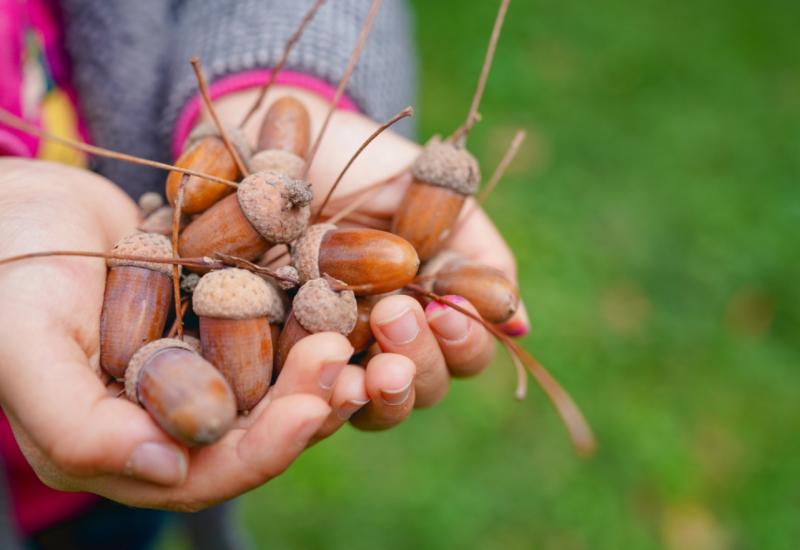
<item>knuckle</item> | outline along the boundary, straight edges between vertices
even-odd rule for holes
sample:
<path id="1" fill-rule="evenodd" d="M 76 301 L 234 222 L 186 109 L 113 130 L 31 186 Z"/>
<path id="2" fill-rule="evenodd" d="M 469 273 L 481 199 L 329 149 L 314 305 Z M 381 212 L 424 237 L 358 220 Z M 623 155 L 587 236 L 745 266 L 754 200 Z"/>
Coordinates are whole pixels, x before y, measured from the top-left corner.
<path id="1" fill-rule="evenodd" d="M 91 473 L 94 468 L 94 458 L 89 450 L 75 441 L 65 436 L 59 436 L 46 450 L 46 455 L 56 468 L 69 475 L 78 476 L 83 476 Z"/>

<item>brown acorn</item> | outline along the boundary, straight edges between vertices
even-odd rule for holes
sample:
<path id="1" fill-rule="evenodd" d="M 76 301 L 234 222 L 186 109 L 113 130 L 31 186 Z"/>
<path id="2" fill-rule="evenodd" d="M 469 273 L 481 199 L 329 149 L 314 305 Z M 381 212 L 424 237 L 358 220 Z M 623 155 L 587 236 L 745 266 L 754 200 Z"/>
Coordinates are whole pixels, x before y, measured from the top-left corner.
<path id="1" fill-rule="evenodd" d="M 272 103 L 263 120 L 257 143 L 257 151 L 274 150 L 286 151 L 304 159 L 308 152 L 310 137 L 310 118 L 307 110 L 302 102 L 291 96 L 284 96 Z"/>
<path id="2" fill-rule="evenodd" d="M 220 370 L 234 391 L 239 411 L 251 410 L 265 394 L 269 386 L 273 360 L 273 355 L 270 319 L 282 317 L 284 305 L 275 288 L 258 276 L 246 270 L 231 268 L 205 274 L 196 286 L 193 296 L 193 310 L 199 318 L 200 339 L 203 356 Z"/>
<path id="3" fill-rule="evenodd" d="M 213 124 L 204 123 L 197 126 L 188 138 L 184 151 L 176 161 L 176 166 L 193 170 L 233 181 L 238 180 L 241 175 L 237 165 Z M 194 176 L 189 176 L 185 185 L 182 212 L 191 215 L 203 212 L 235 190 L 231 186 Z M 243 132 L 237 128 L 226 127 L 226 131 L 243 162 L 247 163 L 251 153 Z M 166 184 L 166 194 L 170 204 L 174 206 L 182 176 L 180 172 L 169 172 Z"/>
<path id="4" fill-rule="evenodd" d="M 125 373 L 125 391 L 130 400 L 143 406 L 163 429 L 174 438 L 190 446 L 211 444 L 221 438 L 231 427 L 236 417 L 236 402 L 233 392 L 223 376 L 214 366 L 200 356 L 199 351 L 188 342 L 175 339 L 165 338 L 147 344 L 134 354 Z"/>
<path id="5" fill-rule="evenodd" d="M 291 242 L 301 235 L 307 226 L 310 215 L 310 204 L 314 196 L 308 183 L 277 172 L 255 172 L 240 182 L 236 194 L 226 197 L 192 221 L 181 234 L 179 242 L 179 253 L 185 257 L 214 256 L 217 252 L 250 260 L 255 260 L 274 244 Z"/>
<path id="6" fill-rule="evenodd" d="M 108 260 L 109 271 L 107 277 L 103 304 L 100 320 L 100 364 L 106 372 L 116 379 L 121 379 L 133 354 L 144 345 L 161 337 L 172 303 L 172 266 L 168 264 L 152 263 L 122 260 Z M 120 240 L 111 250 L 112 254 L 154 257 L 172 257 L 172 252 L 169 239 L 162 235 L 151 233 L 135 233 Z"/>
<path id="7" fill-rule="evenodd" d="M 424 276 L 432 276 L 432 285 L 429 285 L 437 295 L 459 295 L 471 302 L 483 318 L 492 323 L 499 324 L 511 318 L 519 307 L 519 296 L 517 288 L 502 271 L 478 262 L 464 258 L 454 253 L 441 254 L 430 263 L 437 265 L 431 269 L 423 269 Z M 436 261 L 441 257 L 441 261 Z"/>
<path id="8" fill-rule="evenodd" d="M 474 194 L 480 182 L 480 172 L 478 163 L 474 157 L 464 149 L 448 142 L 443 142 L 438 138 L 433 138 L 428 143 L 411 168 L 413 179 L 393 218 L 392 232 L 406 239 L 413 245 L 422 261 L 426 261 L 436 255 L 449 237 L 452 228 L 458 218 L 466 198 Z"/>
<path id="9" fill-rule="evenodd" d="M 356 299 L 352 291 L 347 290 L 337 291 L 332 289 L 327 279 L 323 278 L 315 278 L 302 285 L 298 291 L 292 303 L 292 308 L 280 336 L 278 343 L 278 362 L 275 368 L 280 371 L 291 349 L 298 341 L 307 336 L 321 332 L 337 332 L 346 336 L 354 329 L 358 315 Z"/>
<path id="10" fill-rule="evenodd" d="M 354 354 L 360 353 L 368 349 L 375 340 L 370 323 L 370 318 L 371 312 L 374 306 L 383 296 L 360 296 L 356 298 L 357 304 L 357 318 L 356 323 L 353 329 L 347 336 L 354 349 Z"/>
<path id="11" fill-rule="evenodd" d="M 291 244 L 292 263 L 297 269 L 302 283 L 326 274 L 349 285 L 357 295 L 382 294 L 396 290 L 410 283 L 415 276 L 419 267 L 419 259 L 413 247 L 405 240 L 388 232 L 364 228 L 338 228 L 332 224 L 318 224 L 308 228 L 304 235 Z"/>

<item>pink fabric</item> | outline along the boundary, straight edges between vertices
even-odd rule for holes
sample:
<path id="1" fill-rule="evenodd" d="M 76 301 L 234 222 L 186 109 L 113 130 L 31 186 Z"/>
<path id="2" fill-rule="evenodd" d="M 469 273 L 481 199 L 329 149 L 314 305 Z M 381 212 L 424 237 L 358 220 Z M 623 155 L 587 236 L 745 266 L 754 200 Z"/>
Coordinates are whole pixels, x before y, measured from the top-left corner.
<path id="1" fill-rule="evenodd" d="M 0 449 L 2 453 L 18 530 L 25 535 L 29 535 L 57 523 L 78 515 L 90 507 L 98 500 L 97 496 L 86 493 L 70 493 L 53 490 L 43 484 L 35 474 L 17 445 L 6 417 L 0 412 Z"/>
<path id="2" fill-rule="evenodd" d="M 73 104 L 77 106 L 76 95 L 69 78 L 70 71 L 69 60 L 63 48 L 60 26 L 60 13 L 56 0 L 30 0 L 23 2 L 16 0 L 0 0 L 0 107 L 18 116 L 25 115 L 22 111 L 23 67 L 21 62 L 25 41 L 25 28 L 35 28 L 42 40 L 44 54 L 51 77 L 58 87 L 67 93 Z M 39 139 L 16 129 L 0 127 L 0 156 L 13 156 L 36 157 L 39 147 Z M 40 113 L 27 113 L 28 122 L 40 125 Z M 88 141 L 88 132 L 81 119 L 78 129 L 84 140 Z"/>
<path id="3" fill-rule="evenodd" d="M 231 93 L 251 88 L 262 86 L 271 75 L 271 70 L 265 69 L 258 69 L 232 75 L 215 82 L 209 86 L 209 94 L 213 100 Z M 334 100 L 336 88 L 325 81 L 303 73 L 288 71 L 281 71 L 275 79 L 276 84 L 299 87 L 312 92 L 330 102 Z M 181 154 L 186 139 L 200 116 L 202 108 L 202 98 L 197 94 L 189 101 L 179 116 L 173 136 L 173 154 L 176 159 Z M 343 110 L 357 112 L 358 108 L 352 100 L 343 95 L 337 107 Z"/>

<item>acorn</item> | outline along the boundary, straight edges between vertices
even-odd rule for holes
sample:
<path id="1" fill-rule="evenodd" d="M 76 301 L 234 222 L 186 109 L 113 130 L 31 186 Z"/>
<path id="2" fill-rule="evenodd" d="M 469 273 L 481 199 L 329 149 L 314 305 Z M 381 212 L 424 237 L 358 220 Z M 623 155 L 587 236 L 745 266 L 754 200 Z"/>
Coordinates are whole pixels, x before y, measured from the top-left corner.
<path id="1" fill-rule="evenodd" d="M 289 152 L 300 158 L 305 158 L 308 151 L 310 139 L 310 118 L 307 110 L 302 102 L 291 96 L 283 96 L 272 103 L 263 120 L 260 130 L 256 148 L 258 151 L 277 150 Z"/>
<path id="2" fill-rule="evenodd" d="M 426 261 L 436 255 L 449 237 L 452 228 L 458 218 L 466 198 L 474 194 L 480 182 L 480 170 L 477 160 L 463 148 L 433 137 L 411 167 L 412 180 L 395 214 L 392 224 L 392 232 L 406 239 L 413 245 L 422 261 Z"/>
<path id="3" fill-rule="evenodd" d="M 142 232 L 152 233 L 156 233 L 168 236 L 172 235 L 173 212 L 173 208 L 169 206 L 161 206 L 148 215 L 139 225 L 137 229 Z M 180 221 L 179 230 L 186 226 L 187 219 L 186 215 L 182 215 Z"/>
<path id="4" fill-rule="evenodd" d="M 172 266 L 168 264 L 109 259 L 107 263 L 109 268 L 100 320 L 100 364 L 106 372 L 116 379 L 121 379 L 132 356 L 141 346 L 161 337 L 172 305 Z M 111 250 L 111 254 L 153 257 L 172 257 L 172 252 L 169 239 L 162 235 L 151 233 L 135 233 L 121 239 Z"/>
<path id="5" fill-rule="evenodd" d="M 482 317 L 491 323 L 500 324 L 511 318 L 519 307 L 519 296 L 518 289 L 502 271 L 476 261 L 467 259 L 450 251 L 439 255 L 430 262 L 431 267 L 426 266 L 423 270 L 423 276 L 431 278 L 427 285 L 438 295 L 460 295 L 473 304 Z"/>
<path id="6" fill-rule="evenodd" d="M 357 316 L 356 323 L 353 329 L 347 336 L 354 349 L 354 354 L 358 354 L 368 349 L 375 340 L 370 323 L 370 318 L 371 312 L 374 306 L 383 296 L 360 296 L 356 298 L 357 306 Z"/>
<path id="7" fill-rule="evenodd" d="M 240 182 L 236 194 L 226 197 L 192 221 L 181 234 L 179 242 L 180 255 L 186 257 L 214 256 L 217 252 L 249 260 L 255 260 L 274 244 L 287 243 L 299 237 L 307 227 L 310 215 L 310 204 L 313 198 L 310 183 L 276 172 L 255 172 Z"/>
<path id="8" fill-rule="evenodd" d="M 412 245 L 396 235 L 379 230 L 364 228 L 338 228 L 332 224 L 323 223 L 312 226 L 298 239 L 291 246 L 292 263 L 297 268 L 301 284 L 326 274 L 345 283 L 359 295 L 382 294 L 396 290 L 412 282 L 419 267 L 419 259 Z"/>
<path id="9" fill-rule="evenodd" d="M 246 270 L 231 268 L 208 273 L 201 278 L 194 291 L 193 298 L 193 310 L 198 317 L 202 355 L 222 373 L 234 391 L 238 410 L 245 411 L 252 409 L 265 394 L 269 386 L 273 360 L 273 346 L 270 321 L 283 317 L 284 305 L 275 288 L 258 276 Z"/>
<path id="10" fill-rule="evenodd" d="M 304 337 L 321 332 L 337 332 L 346 336 L 351 333 L 356 324 L 358 314 L 355 295 L 349 290 L 338 291 L 331 288 L 329 280 L 325 278 L 315 278 L 302 285 L 293 300 L 292 307 L 277 344 L 278 349 L 276 369 L 280 371 L 292 347 Z"/>
<path id="11" fill-rule="evenodd" d="M 236 401 L 233 392 L 223 376 L 214 366 L 199 355 L 199 350 L 186 341 L 167 338 L 154 341 L 144 346 L 133 355 L 125 374 L 125 391 L 130 400 L 144 407 L 156 421 L 169 435 L 190 446 L 212 444 L 228 432 L 236 417 Z"/>
<path id="12" fill-rule="evenodd" d="M 207 122 L 197 126 L 189 136 L 183 152 L 175 162 L 176 166 L 193 170 L 232 181 L 238 180 L 241 175 L 237 165 L 213 124 Z M 234 191 L 233 187 L 196 176 L 189 176 L 185 185 L 182 212 L 191 215 L 203 212 Z M 251 153 L 246 137 L 240 129 L 226 126 L 225 130 L 243 162 L 247 163 Z M 183 174 L 176 172 L 169 172 L 166 183 L 166 194 L 170 204 L 174 207 Z"/>

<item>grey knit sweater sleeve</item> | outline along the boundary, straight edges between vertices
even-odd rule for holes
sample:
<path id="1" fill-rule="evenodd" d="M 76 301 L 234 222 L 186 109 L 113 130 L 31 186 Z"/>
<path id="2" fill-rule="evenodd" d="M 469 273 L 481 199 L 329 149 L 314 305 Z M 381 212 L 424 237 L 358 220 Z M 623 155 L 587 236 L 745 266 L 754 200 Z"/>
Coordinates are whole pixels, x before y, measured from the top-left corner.
<path id="1" fill-rule="evenodd" d="M 246 70 L 274 67 L 288 38 L 313 2 L 308 0 L 62 0 L 67 39 L 80 105 L 94 142 L 106 147 L 159 160 L 170 160 L 170 142 L 179 113 L 196 92 L 196 83 L 189 61 L 194 56 L 200 58 L 209 82 Z M 413 102 L 417 83 L 412 28 L 406 0 L 384 0 L 368 41 L 346 92 L 364 113 L 382 121 Z M 285 69 L 310 74 L 335 86 L 342 75 L 369 8 L 370 0 L 327 0 L 289 56 Z M 134 199 L 146 190 L 162 190 L 165 175 L 154 170 L 96 158 L 94 168 L 122 186 Z M 410 132 L 408 124 L 399 130 Z"/>

